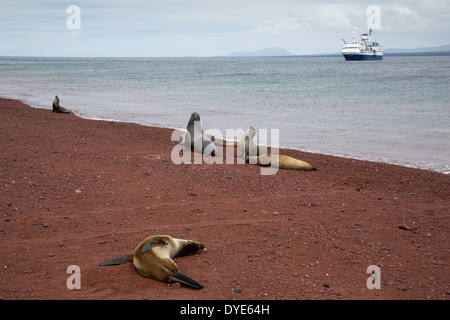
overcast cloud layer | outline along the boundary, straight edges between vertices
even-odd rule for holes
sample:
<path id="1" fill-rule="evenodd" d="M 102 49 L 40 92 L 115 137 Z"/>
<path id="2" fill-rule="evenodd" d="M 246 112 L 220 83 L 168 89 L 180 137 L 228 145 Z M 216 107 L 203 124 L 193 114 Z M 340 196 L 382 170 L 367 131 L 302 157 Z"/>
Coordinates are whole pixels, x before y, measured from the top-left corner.
<path id="1" fill-rule="evenodd" d="M 76 0 L 68 1 L 48 0 L 42 1 L 20 0 L 0 0 L 0 56 L 113 56 L 158 57 L 227 55 L 233 51 L 254 50 L 275 46 L 283 47 L 295 54 L 306 54 L 339 52 L 343 44 L 341 37 L 350 42 L 352 29 L 356 26 L 360 33 L 368 31 L 366 26 L 368 5 L 376 5 L 380 7 L 381 29 L 373 31 L 374 40 L 378 40 L 386 48 L 413 48 L 449 44 L 450 18 L 450 1 L 438 0 L 351 1 L 345 0 L 308 1 L 290 0 L 132 0 L 125 1 L 103 0 Z M 81 9 L 80 20 L 80 29 L 68 29 L 66 22 L 70 15 L 66 11 L 70 5 L 76 5 Z"/>

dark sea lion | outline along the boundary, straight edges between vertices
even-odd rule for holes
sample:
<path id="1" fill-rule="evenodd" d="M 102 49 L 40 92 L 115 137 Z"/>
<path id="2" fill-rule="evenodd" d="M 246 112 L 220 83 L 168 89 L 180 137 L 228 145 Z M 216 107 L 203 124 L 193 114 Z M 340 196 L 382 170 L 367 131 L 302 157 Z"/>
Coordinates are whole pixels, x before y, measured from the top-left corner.
<path id="1" fill-rule="evenodd" d="M 59 104 L 60 101 L 58 96 L 55 96 L 55 98 L 53 102 L 53 112 L 60 113 L 66 113 L 73 114 L 73 112 L 72 111 L 61 106 Z"/>
<path id="2" fill-rule="evenodd" d="M 189 240 L 177 239 L 167 235 L 157 235 L 155 236 L 150 236 L 140 243 L 132 253 L 112 258 L 100 263 L 99 266 L 119 265 L 132 262 L 137 270 L 142 276 L 166 282 L 178 282 L 200 290 L 203 286 L 188 276 L 180 272 L 179 268 L 171 258 L 195 254 L 205 248 L 203 243 Z"/>
<path id="3" fill-rule="evenodd" d="M 209 137 L 204 134 L 199 114 L 196 112 L 192 113 L 187 125 L 187 131 L 183 138 L 179 138 L 184 142 L 184 146 L 183 150 L 190 150 L 199 154 L 215 156 L 217 152 L 214 144 Z"/>

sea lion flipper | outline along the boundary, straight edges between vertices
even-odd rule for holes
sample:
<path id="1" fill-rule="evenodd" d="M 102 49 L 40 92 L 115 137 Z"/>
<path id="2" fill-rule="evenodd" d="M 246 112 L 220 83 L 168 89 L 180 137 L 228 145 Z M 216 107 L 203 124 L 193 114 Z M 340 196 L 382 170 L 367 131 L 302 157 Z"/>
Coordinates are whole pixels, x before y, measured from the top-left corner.
<path id="1" fill-rule="evenodd" d="M 121 255 L 123 256 L 118 256 L 99 263 L 99 266 L 103 266 L 116 265 L 124 264 L 132 261 L 132 258 L 131 260 L 130 255 Z"/>
<path id="2" fill-rule="evenodd" d="M 196 281 L 191 278 L 185 274 L 180 272 L 179 272 L 172 276 L 171 275 L 171 280 L 175 282 L 179 282 L 189 286 L 196 289 L 201 289 L 204 287 Z"/>
<path id="3" fill-rule="evenodd" d="M 144 253 L 152 248 L 156 246 L 164 246 L 165 244 L 165 243 L 162 239 L 161 241 L 161 237 L 157 236 L 148 240 L 142 248 L 142 253 Z"/>

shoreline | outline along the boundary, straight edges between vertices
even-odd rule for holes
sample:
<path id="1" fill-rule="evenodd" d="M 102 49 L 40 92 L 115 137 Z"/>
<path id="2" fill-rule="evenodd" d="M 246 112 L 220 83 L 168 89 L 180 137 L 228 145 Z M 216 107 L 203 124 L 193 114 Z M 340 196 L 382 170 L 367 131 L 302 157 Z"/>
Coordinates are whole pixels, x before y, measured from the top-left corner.
<path id="1" fill-rule="evenodd" d="M 323 152 L 312 150 L 302 149 L 295 147 L 284 147 L 280 146 L 279 150 L 287 150 L 298 151 L 311 154 L 336 157 L 353 160 L 364 161 L 369 161 L 369 162 L 393 165 L 409 168 L 428 171 L 446 175 L 450 175 L 450 171 L 445 167 L 441 167 L 444 165 L 439 165 L 439 169 L 433 169 L 438 165 L 434 164 L 407 164 L 397 160 L 393 160 L 389 158 L 385 158 L 380 156 L 374 157 L 342 154 L 335 154 L 327 152 Z M 129 121 L 113 119 L 108 118 L 104 119 L 95 117 L 84 117 L 76 113 L 75 114 L 77 117 L 88 120 L 135 124 L 153 128 L 160 128 L 172 130 L 186 130 L 183 128 L 179 128 L 161 125 L 150 125 L 133 121 Z M 12 97 L 6 97 L 0 96 L 0 99 L 7 99 L 16 100 L 28 105 L 33 108 L 44 110 L 52 110 L 49 108 L 35 107 L 26 101 Z M 429 167 L 422 168 L 420 165 Z"/>
<path id="2" fill-rule="evenodd" d="M 448 245 L 450 177 L 446 174 L 395 165 L 279 148 L 281 153 L 309 162 L 320 170 L 312 172 L 281 170 L 274 176 L 260 176 L 260 167 L 240 164 L 189 164 L 173 165 L 169 154 L 176 143 L 169 140 L 173 129 L 104 120 L 91 120 L 72 115 L 52 113 L 50 109 L 34 108 L 17 100 L 0 98 L 0 186 L 2 190 L 0 197 L 0 262 L 2 266 L 0 281 L 0 297 L 4 299 L 54 299 L 271 300 L 323 299 L 354 300 L 387 299 L 391 300 L 416 299 L 448 300 L 450 296 Z M 185 287 L 144 278 L 135 271 L 132 264 L 99 268 L 98 263 L 112 257 L 132 251 L 143 239 L 152 234 L 164 234 L 203 242 L 208 250 L 196 255 L 174 259 L 181 271 L 205 286 L 202 290 L 193 291 Z M 81 268 L 81 290 L 71 290 L 66 287 L 67 267 L 75 264 Z M 377 265 L 381 270 L 381 289 L 370 290 L 366 285 L 368 266 Z"/>

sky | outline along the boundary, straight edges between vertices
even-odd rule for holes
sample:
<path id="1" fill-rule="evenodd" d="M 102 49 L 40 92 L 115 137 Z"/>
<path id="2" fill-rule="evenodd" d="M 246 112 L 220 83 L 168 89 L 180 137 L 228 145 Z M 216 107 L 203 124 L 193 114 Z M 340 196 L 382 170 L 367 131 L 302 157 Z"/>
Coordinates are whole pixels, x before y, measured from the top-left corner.
<path id="1" fill-rule="evenodd" d="M 407 0 L 377 1 L 321 0 L 317 1 L 287 0 L 131 0 L 124 1 L 110 0 L 0 0 L 0 56 L 50 56 L 73 57 L 173 57 L 196 56 L 204 57 L 225 55 L 238 51 L 252 51 L 270 47 L 282 47 L 297 55 L 339 52 L 344 44 L 342 40 L 351 41 L 353 28 L 357 26 L 358 34 L 368 32 L 367 22 L 376 27 L 372 40 L 377 41 L 386 48 L 413 48 L 445 45 L 450 43 L 450 0 Z M 368 6 L 377 6 L 378 10 L 367 13 Z M 68 10 L 72 4 L 78 7 L 79 11 Z"/>

